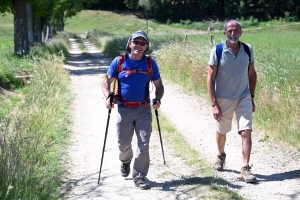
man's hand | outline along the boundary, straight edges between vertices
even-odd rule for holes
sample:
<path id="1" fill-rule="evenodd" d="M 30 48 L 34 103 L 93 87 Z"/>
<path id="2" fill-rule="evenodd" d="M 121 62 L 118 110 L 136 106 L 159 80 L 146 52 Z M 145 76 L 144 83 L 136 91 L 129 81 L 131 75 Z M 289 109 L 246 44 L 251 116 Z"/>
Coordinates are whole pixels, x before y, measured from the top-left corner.
<path id="1" fill-rule="evenodd" d="M 159 99 L 153 99 L 152 101 L 153 105 L 152 103 L 153 109 L 157 110 L 160 106 L 161 103 Z"/>
<path id="2" fill-rule="evenodd" d="M 106 108 L 110 109 L 114 107 L 113 106 L 114 93 L 112 92 L 111 91 L 106 99 L 106 103 L 105 101 Z"/>
<path id="3" fill-rule="evenodd" d="M 219 123 L 222 119 L 223 115 L 222 116 L 222 111 L 219 106 L 220 105 L 214 105 L 213 108 L 213 113 L 214 119 L 218 121 Z"/>

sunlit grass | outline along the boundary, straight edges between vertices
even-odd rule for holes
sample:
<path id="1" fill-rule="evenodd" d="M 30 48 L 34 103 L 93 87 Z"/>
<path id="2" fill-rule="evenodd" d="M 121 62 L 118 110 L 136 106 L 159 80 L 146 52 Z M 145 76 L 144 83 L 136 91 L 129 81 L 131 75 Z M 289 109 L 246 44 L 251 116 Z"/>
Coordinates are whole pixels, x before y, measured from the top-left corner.
<path id="1" fill-rule="evenodd" d="M 65 168 L 63 160 L 67 157 L 62 153 L 69 142 L 70 125 L 69 116 L 69 102 L 71 98 L 69 94 L 69 78 L 68 74 L 62 67 L 64 56 L 58 52 L 65 49 L 64 54 L 68 49 L 68 38 L 62 36 L 55 38 L 48 45 L 43 45 L 32 48 L 29 56 L 21 58 L 13 54 L 13 27 L 3 28 L 3 24 L 0 24 L 0 87 L 5 88 L 1 90 L 0 101 L 0 118 L 1 122 L 0 131 L 0 199 L 60 199 L 60 193 L 61 179 L 65 172 Z M 55 55 L 50 55 L 50 52 Z"/>
<path id="2" fill-rule="evenodd" d="M 156 36 L 164 36 L 168 35 L 171 36 L 176 35 L 180 35 L 184 36 L 191 28 L 187 25 L 178 27 L 174 26 L 167 26 L 169 25 L 159 23 L 154 20 L 148 19 L 150 20 L 141 19 L 129 13 L 124 12 L 122 13 L 117 13 L 106 11 L 99 10 L 99 11 L 86 10 L 81 12 L 76 16 L 70 19 L 66 19 L 66 24 L 65 31 L 69 33 L 74 33 L 83 37 L 87 35 L 90 30 L 96 29 L 102 32 L 108 32 L 116 36 L 124 37 L 128 37 L 134 32 L 138 30 L 143 30 L 148 33 L 149 37 Z M 207 27 L 203 30 L 207 31 Z"/>

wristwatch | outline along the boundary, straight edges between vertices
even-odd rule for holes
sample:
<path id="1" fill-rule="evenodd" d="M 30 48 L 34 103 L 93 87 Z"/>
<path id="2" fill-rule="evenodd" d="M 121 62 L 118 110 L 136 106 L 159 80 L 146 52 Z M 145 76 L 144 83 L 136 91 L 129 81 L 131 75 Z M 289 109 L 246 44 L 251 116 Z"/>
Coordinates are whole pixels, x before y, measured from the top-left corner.
<path id="1" fill-rule="evenodd" d="M 161 100 L 159 99 L 154 99 L 154 100 L 159 102 L 161 105 Z"/>

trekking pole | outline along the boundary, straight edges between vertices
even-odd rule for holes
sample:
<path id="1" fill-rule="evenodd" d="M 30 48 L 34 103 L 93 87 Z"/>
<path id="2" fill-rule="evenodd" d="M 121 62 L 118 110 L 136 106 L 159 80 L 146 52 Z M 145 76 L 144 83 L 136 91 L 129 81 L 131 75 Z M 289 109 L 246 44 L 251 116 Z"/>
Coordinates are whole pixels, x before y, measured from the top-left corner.
<path id="1" fill-rule="evenodd" d="M 158 116 L 158 112 L 159 111 L 155 110 L 155 113 L 157 121 L 158 128 L 160 139 L 160 140 L 162 151 L 164 163 L 165 165 L 165 160 L 163 146 L 161 133 L 159 121 Z M 153 99 L 153 103 L 154 105 L 158 102 L 157 101 L 156 99 Z"/>
<path id="2" fill-rule="evenodd" d="M 106 128 L 104 141 L 102 153 L 100 168 L 98 180 L 98 185 L 100 181 L 100 178 L 102 166 L 104 154 L 106 141 L 107 135 L 109 124 L 110 117 L 111 111 L 111 109 L 108 110 L 108 115 Z M 114 93 L 112 92 L 110 92 L 109 97 L 108 95 L 107 99 L 110 98 L 110 105 L 112 106 L 113 99 Z"/>

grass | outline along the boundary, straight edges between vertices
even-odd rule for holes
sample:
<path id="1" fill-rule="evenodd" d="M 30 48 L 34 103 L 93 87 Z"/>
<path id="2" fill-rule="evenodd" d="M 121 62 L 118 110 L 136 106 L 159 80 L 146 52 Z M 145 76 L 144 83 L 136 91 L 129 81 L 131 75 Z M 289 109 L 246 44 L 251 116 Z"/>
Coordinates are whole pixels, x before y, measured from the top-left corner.
<path id="1" fill-rule="evenodd" d="M 68 48 L 68 36 L 65 34 L 60 34 L 54 38 L 48 45 L 41 45 L 33 47 L 29 56 L 21 58 L 13 55 L 13 36 L 12 15 L 7 15 L 6 19 L 1 16 L 0 31 L 0 85 L 3 89 L 0 96 L 0 118 L 1 122 L 0 131 L 0 199 L 60 199 L 60 193 L 61 179 L 66 171 L 64 160 L 68 158 L 64 154 L 66 146 L 69 145 L 70 123 L 69 103 L 71 99 L 69 88 L 69 75 L 62 67 Z M 15 78 L 25 76 L 28 78 Z"/>
<path id="2" fill-rule="evenodd" d="M 50 54 L 60 54 L 64 56 L 64 57 L 68 56 L 70 48 L 70 44 L 68 40 L 69 38 L 68 34 L 64 32 L 58 32 L 55 38 L 53 38 L 46 44 L 39 44 L 30 50 L 30 56 L 42 57 L 46 57 Z"/>
<path id="3" fill-rule="evenodd" d="M 21 97 L 14 108 L 14 112 L 6 115 L 2 120 L 3 126 L 1 126 L 1 156 L 0 161 L 1 169 L 0 173 L 1 189 L 2 198 L 7 199 L 59 199 L 58 187 L 60 186 L 60 178 L 65 171 L 62 159 L 66 157 L 62 155 L 63 150 L 67 144 L 69 135 L 68 124 L 69 124 L 67 102 L 71 99 L 68 95 L 68 77 L 66 73 L 62 68 L 62 58 L 54 56 L 50 56 L 46 59 L 42 59 L 36 58 L 33 64 L 34 78 L 30 85 L 20 90 Z"/>

